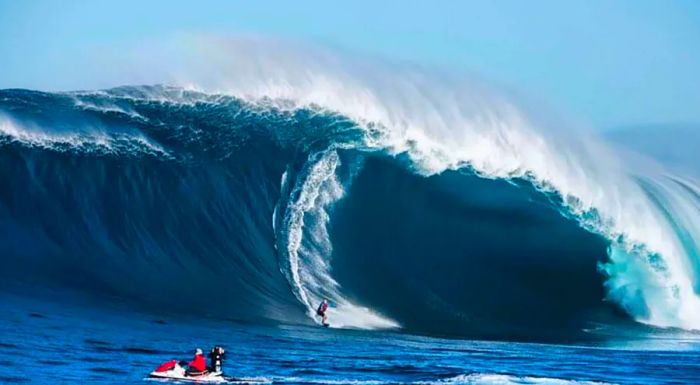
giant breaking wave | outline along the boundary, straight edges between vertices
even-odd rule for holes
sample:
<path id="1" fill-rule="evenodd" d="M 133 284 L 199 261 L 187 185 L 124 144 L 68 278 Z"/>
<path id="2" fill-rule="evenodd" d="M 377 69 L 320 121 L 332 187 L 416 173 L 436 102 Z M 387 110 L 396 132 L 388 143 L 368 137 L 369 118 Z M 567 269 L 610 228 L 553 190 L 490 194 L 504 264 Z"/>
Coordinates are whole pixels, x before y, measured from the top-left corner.
<path id="1" fill-rule="evenodd" d="M 23 90 L 0 90 L 0 243 L 3 281 L 22 280 L 47 287 L 62 286 L 118 297 L 142 305 L 238 319 L 311 322 L 317 301 L 328 296 L 334 305 L 330 317 L 336 327 L 370 328 L 404 328 L 409 331 L 473 336 L 525 338 L 575 334 L 591 325 L 632 319 L 653 325 L 700 329 L 699 269 L 700 189 L 695 182 L 651 165 L 631 165 L 602 143 L 584 135 L 547 127 L 543 120 L 490 93 L 467 92 L 449 82 L 434 81 L 415 71 L 378 77 L 333 76 L 317 67 L 305 72 L 268 73 L 259 62 L 256 67 L 266 81 L 250 88 L 234 82 L 218 92 L 161 86 L 120 87 L 103 91 L 52 93 Z"/>

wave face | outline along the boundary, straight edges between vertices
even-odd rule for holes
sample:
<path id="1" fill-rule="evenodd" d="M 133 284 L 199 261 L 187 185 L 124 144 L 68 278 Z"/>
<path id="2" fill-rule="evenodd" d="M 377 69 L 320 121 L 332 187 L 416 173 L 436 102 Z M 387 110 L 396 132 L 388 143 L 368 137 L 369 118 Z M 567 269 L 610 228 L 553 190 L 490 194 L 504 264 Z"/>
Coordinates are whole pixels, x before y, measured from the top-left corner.
<path id="1" fill-rule="evenodd" d="M 622 165 L 610 160 L 610 167 L 589 161 L 615 159 L 582 140 L 570 148 L 535 132 L 488 122 L 484 131 L 472 125 L 463 139 L 413 130 L 408 122 L 400 142 L 391 120 L 382 120 L 374 111 L 364 120 L 352 109 L 289 98 L 223 95 L 170 87 L 121 87 L 97 92 L 49 93 L 21 90 L 0 90 L 0 243 L 3 281 L 22 280 L 33 284 L 77 288 L 90 293 L 114 296 L 145 306 L 239 319 L 311 322 L 316 304 L 325 296 L 331 299 L 330 319 L 335 327 L 372 328 L 404 328 L 410 331 L 475 336 L 524 338 L 571 335 L 593 324 L 634 320 L 661 326 L 700 329 L 697 229 L 700 188 L 691 180 L 658 172 L 622 171 Z M 466 148 L 459 147 L 458 139 L 470 141 Z"/>

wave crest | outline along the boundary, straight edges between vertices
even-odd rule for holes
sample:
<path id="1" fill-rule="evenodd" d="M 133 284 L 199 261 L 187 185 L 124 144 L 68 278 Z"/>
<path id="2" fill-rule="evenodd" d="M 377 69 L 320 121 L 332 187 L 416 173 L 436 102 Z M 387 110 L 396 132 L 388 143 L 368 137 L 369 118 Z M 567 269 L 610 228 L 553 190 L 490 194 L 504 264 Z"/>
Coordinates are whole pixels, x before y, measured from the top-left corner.
<path id="1" fill-rule="evenodd" d="M 557 196 L 550 205 L 585 229 L 608 238 L 611 246 L 609 259 L 601 268 L 607 278 L 608 295 L 638 320 L 660 326 L 700 329 L 700 300 L 697 296 L 699 208 L 698 187 L 682 177 L 628 168 L 611 149 L 593 139 L 575 134 L 561 134 L 491 92 L 483 94 L 460 81 L 430 77 L 413 69 L 359 73 L 347 68 L 333 69 L 327 58 L 316 60 L 312 71 L 299 72 L 305 66 L 286 59 L 289 70 L 274 73 L 280 60 L 258 55 L 256 76 L 241 70 L 227 86 L 228 96 L 168 87 L 123 88 L 92 93 L 40 95 L 6 91 L 0 106 L 6 116 L 1 130 L 6 142 L 37 149 L 91 153 L 93 146 L 113 155 L 143 153 L 186 166 L 216 160 L 209 183 L 215 182 L 240 154 L 265 150 L 273 166 L 251 163 L 265 189 L 260 194 L 277 197 L 267 207 L 272 229 L 282 272 L 309 317 L 320 297 L 330 296 L 337 305 L 334 316 L 340 327 L 395 327 L 400 323 L 347 299 L 331 273 L 333 249 L 328 227 L 334 205 L 343 198 L 367 154 L 381 154 L 404 159 L 411 172 L 426 177 L 464 169 L 486 179 L 528 182 L 540 192 Z M 49 107 L 67 114 L 46 117 L 26 106 L 17 107 L 23 99 L 36 97 Z M 74 120 L 83 122 L 98 121 L 104 125 L 97 130 L 75 129 Z M 255 211 L 254 197 L 248 195 L 245 207 Z M 345 166 L 340 153 L 354 152 Z M 172 233 L 167 240 L 177 242 Z"/>

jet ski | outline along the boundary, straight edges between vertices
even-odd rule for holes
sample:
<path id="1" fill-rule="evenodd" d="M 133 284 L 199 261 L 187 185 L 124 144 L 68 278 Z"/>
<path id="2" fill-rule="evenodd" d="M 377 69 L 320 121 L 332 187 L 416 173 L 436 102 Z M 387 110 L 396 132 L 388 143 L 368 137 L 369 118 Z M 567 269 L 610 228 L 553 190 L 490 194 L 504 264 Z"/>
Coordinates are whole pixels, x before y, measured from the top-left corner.
<path id="1" fill-rule="evenodd" d="M 166 362 L 150 373 L 148 378 L 159 379 L 166 379 L 180 381 L 188 381 L 200 383 L 224 383 L 228 381 L 224 376 L 222 370 L 207 370 L 203 372 L 197 372 L 189 371 L 178 362 L 173 360 Z"/>
<path id="2" fill-rule="evenodd" d="M 222 369 L 222 365 L 225 354 L 224 348 L 220 346 L 215 346 L 209 354 L 210 361 L 210 365 L 205 371 L 194 371 L 190 368 L 187 368 L 187 363 L 174 360 L 168 361 L 162 364 L 149 374 L 149 378 L 163 380 L 173 380 L 177 382 L 186 381 L 200 383 L 235 383 L 237 384 L 270 383 L 269 380 L 262 378 L 240 378 L 224 376 Z"/>

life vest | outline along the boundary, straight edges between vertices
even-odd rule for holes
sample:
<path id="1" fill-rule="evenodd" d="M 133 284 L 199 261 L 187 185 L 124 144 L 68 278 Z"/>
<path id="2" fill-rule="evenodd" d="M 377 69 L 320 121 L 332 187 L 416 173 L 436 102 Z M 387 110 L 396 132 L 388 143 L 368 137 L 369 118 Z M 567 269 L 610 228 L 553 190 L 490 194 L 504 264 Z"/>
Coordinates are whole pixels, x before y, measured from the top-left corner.
<path id="1" fill-rule="evenodd" d="M 205 355 L 196 355 L 193 361 L 191 361 L 188 365 L 190 368 L 200 372 L 202 372 L 206 370 L 206 360 L 204 356 Z"/>

